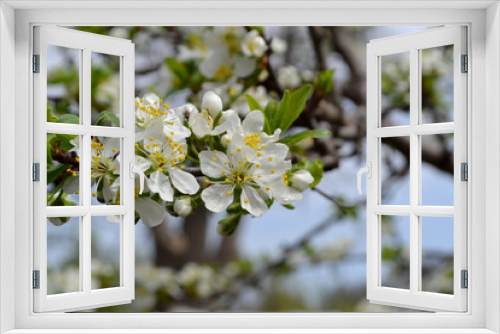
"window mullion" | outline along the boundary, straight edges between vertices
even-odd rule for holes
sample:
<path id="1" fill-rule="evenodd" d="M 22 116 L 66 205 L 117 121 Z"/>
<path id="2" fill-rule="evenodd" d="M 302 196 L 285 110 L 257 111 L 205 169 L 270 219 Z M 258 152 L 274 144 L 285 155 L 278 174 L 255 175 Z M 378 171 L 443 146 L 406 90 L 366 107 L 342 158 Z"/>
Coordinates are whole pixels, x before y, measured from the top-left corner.
<path id="1" fill-rule="evenodd" d="M 420 83 L 419 76 L 419 49 L 412 48 L 410 51 L 410 126 L 411 130 L 410 135 L 410 220 L 410 290 L 413 294 L 418 291 L 419 279 L 418 280 L 419 270 L 419 242 L 420 238 L 419 231 L 419 217 L 412 211 L 419 205 L 419 166 L 418 162 L 419 142 L 419 137 L 414 131 L 418 124 Z"/>
<path id="2" fill-rule="evenodd" d="M 80 268 L 83 281 L 83 291 L 87 293 L 91 292 L 91 217 L 90 213 L 91 203 L 91 138 L 90 130 L 91 118 L 91 52 L 89 48 L 83 49 L 82 64 L 82 83 L 81 87 L 82 111 L 81 109 L 82 124 L 87 130 L 83 137 L 81 150 L 83 159 L 81 174 L 81 187 L 82 191 L 81 200 L 86 213 L 82 218 L 82 232 L 80 235 L 81 240 L 80 242 L 81 246 L 82 262 Z"/>

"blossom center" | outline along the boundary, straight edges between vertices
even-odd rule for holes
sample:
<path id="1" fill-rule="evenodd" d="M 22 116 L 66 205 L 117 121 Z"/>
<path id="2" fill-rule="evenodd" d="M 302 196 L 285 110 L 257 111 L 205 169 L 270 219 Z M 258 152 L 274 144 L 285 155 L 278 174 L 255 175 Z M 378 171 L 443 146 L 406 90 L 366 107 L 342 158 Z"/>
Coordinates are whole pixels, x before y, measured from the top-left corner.
<path id="1" fill-rule="evenodd" d="M 263 148 L 260 144 L 262 141 L 260 137 L 261 137 L 261 134 L 260 133 L 256 134 L 258 133 L 255 134 L 247 135 L 245 139 L 245 145 L 249 146 L 253 149 L 257 150 Z"/>
<path id="2" fill-rule="evenodd" d="M 232 75 L 232 69 L 226 65 L 225 64 L 221 64 L 218 70 L 215 72 L 214 77 L 217 80 L 222 80 L 230 78 Z"/>

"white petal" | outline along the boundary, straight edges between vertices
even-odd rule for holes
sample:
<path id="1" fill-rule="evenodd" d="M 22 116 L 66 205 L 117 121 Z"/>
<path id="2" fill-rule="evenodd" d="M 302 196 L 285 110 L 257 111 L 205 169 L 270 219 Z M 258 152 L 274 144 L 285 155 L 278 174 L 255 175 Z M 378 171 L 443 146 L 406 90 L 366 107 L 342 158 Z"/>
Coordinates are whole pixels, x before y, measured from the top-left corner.
<path id="1" fill-rule="evenodd" d="M 251 58 L 245 57 L 235 57 L 234 62 L 234 67 L 233 72 L 234 76 L 240 77 L 244 77 L 248 76 L 254 71 L 256 64 L 255 60 Z"/>
<path id="2" fill-rule="evenodd" d="M 189 120 L 189 125 L 193 131 L 195 135 L 199 138 L 201 138 L 210 133 L 211 129 L 206 120 L 203 119 L 203 115 L 200 113 L 194 113 L 196 114 L 192 114 Z"/>
<path id="3" fill-rule="evenodd" d="M 105 138 L 103 141 L 104 150 L 102 153 L 103 158 L 108 158 L 113 157 L 118 153 L 120 152 L 120 138 Z"/>
<path id="4" fill-rule="evenodd" d="M 162 223 L 164 218 L 164 213 L 163 206 L 149 198 L 135 198 L 135 209 L 138 214 L 145 225 L 149 227 L 153 227 L 158 225 Z"/>
<path id="5" fill-rule="evenodd" d="M 233 198 L 234 196 L 231 185 L 223 185 L 215 184 L 203 190 L 201 197 L 204 202 L 207 209 L 213 212 L 221 212 L 225 210 L 229 204 L 233 203 Z M 231 194 L 227 195 L 228 190 Z"/>
<path id="6" fill-rule="evenodd" d="M 195 177 L 191 174 L 187 172 L 183 171 L 179 169 L 173 169 L 173 168 L 169 170 L 169 174 L 172 182 L 175 188 L 177 188 L 181 193 L 193 195 L 199 190 L 199 185 Z"/>
<path id="7" fill-rule="evenodd" d="M 222 107 L 223 107 L 221 98 L 214 92 L 212 91 L 208 91 L 203 95 L 202 102 L 202 108 L 203 110 L 207 109 L 210 114 L 212 118 L 216 118 L 216 117 L 221 110 L 222 112 Z"/>
<path id="8" fill-rule="evenodd" d="M 149 182 L 149 187 L 152 193 L 158 193 L 163 200 L 168 201 L 173 201 L 173 190 L 170 183 L 169 177 L 165 175 L 161 172 L 157 170 L 150 175 Z"/>
<path id="9" fill-rule="evenodd" d="M 139 156 L 136 155 L 135 158 L 134 162 L 135 166 L 143 171 L 145 171 L 150 168 L 151 164 L 151 162 L 147 158 Z"/>
<path id="10" fill-rule="evenodd" d="M 63 185 L 63 189 L 65 193 L 70 194 L 74 194 L 79 188 L 79 177 L 78 175 L 74 177 L 73 176 L 69 176 L 66 180 Z"/>
<path id="11" fill-rule="evenodd" d="M 245 134 L 248 134 L 261 133 L 263 129 L 264 125 L 264 116 L 262 112 L 258 110 L 253 110 L 255 111 L 250 112 L 245 118 L 242 123 L 242 126 Z"/>
<path id="12" fill-rule="evenodd" d="M 267 204 L 265 202 L 260 196 L 257 191 L 257 190 L 249 186 L 243 186 L 242 190 L 241 199 L 241 203 L 242 207 L 255 216 L 259 217 L 266 213 L 268 210 Z"/>
<path id="13" fill-rule="evenodd" d="M 220 152 L 215 153 L 215 152 L 207 150 L 200 152 L 199 156 L 201 168 L 203 174 L 209 177 L 214 178 L 219 178 L 224 176 L 222 169 L 227 171 L 228 167 L 227 162 L 228 162 L 227 157 L 224 153 Z"/>
<path id="14" fill-rule="evenodd" d="M 281 129 L 277 128 L 279 129 L 276 129 L 273 135 L 271 135 L 271 136 L 266 133 L 263 133 L 262 136 L 262 144 L 268 145 L 266 144 L 271 143 L 273 143 L 278 141 L 281 133 Z"/>
<path id="15" fill-rule="evenodd" d="M 297 201 L 302 199 L 303 196 L 302 193 L 292 187 L 286 187 L 284 191 L 276 195 L 273 194 L 274 197 L 279 203 L 284 204 L 290 204 Z"/>
<path id="16" fill-rule="evenodd" d="M 262 152 L 263 156 L 266 157 L 273 157 L 273 159 L 280 160 L 284 160 L 289 150 L 287 145 L 279 143 L 270 143 L 272 144 L 268 144 Z"/>

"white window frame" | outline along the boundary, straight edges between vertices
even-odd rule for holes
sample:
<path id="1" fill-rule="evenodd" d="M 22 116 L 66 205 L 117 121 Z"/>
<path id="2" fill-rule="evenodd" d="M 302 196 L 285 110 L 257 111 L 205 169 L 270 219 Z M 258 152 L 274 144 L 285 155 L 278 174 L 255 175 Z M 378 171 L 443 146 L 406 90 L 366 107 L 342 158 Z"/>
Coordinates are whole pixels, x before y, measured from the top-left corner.
<path id="1" fill-rule="evenodd" d="M 467 308 L 467 290 L 461 287 L 461 270 L 467 270 L 467 182 L 461 181 L 460 169 L 461 163 L 467 163 L 467 133 L 466 129 L 467 101 L 467 73 L 461 73 L 461 56 L 467 54 L 466 27 L 458 26 L 440 27 L 419 32 L 373 40 L 367 45 L 367 163 L 371 168 L 371 177 L 367 180 L 367 298 L 372 302 L 388 305 L 435 311 L 451 311 L 464 312 Z M 421 85 L 422 50 L 448 45 L 453 45 L 453 106 L 454 122 L 422 124 L 421 107 L 422 94 Z M 453 217 L 453 264 L 454 269 L 453 294 L 444 294 L 422 291 L 422 243 L 422 217 Z M 454 133 L 454 206 L 422 206 L 422 159 L 421 155 L 422 135 Z M 409 125 L 382 127 L 381 120 L 381 89 L 382 57 L 404 53 L 409 55 L 410 102 Z M 381 239 L 381 215 L 405 216 L 409 218 L 409 289 L 399 289 L 383 286 L 382 282 Z M 410 152 L 409 175 L 409 205 L 384 205 L 381 201 L 382 182 L 381 175 L 381 140 L 385 138 L 403 136 L 409 139 Z"/>
<path id="2" fill-rule="evenodd" d="M 500 122 L 500 13 L 497 1 L 400 1 L 396 3 L 391 1 L 295 1 L 181 2 L 170 1 L 160 2 L 106 1 L 95 2 L 7 1 L 0 3 L 0 71 L 0 236 L 0 331 L 15 333 L 77 333 L 76 329 L 86 329 L 86 333 L 141 333 L 200 333 L 204 332 L 219 333 L 249 332 L 262 333 L 300 332 L 323 333 L 500 333 L 500 262 L 499 258 L 500 230 L 500 176 L 498 172 L 500 161 L 500 137 L 498 129 Z M 469 77 L 468 107 L 469 159 L 469 187 L 468 230 L 469 267 L 468 313 L 402 314 L 337 314 L 323 313 L 301 314 L 123 314 L 33 314 L 31 282 L 32 204 L 26 200 L 26 194 L 32 194 L 31 169 L 32 143 L 32 90 L 31 63 L 32 27 L 37 24 L 76 25 L 364 25 L 466 25 L 469 29 Z"/>
<path id="3" fill-rule="evenodd" d="M 71 29 L 42 25 L 34 27 L 34 53 L 39 55 L 39 73 L 33 74 L 34 94 L 33 102 L 34 112 L 34 162 L 39 164 L 39 181 L 33 185 L 34 220 L 34 269 L 39 271 L 39 288 L 34 290 L 34 312 L 67 311 L 83 310 L 98 307 L 129 303 L 134 299 L 135 283 L 135 240 L 135 222 L 134 175 L 131 170 L 134 160 L 135 127 L 134 106 L 134 79 L 135 73 L 134 44 L 128 40 L 77 31 Z M 79 73 L 80 91 L 79 112 L 80 124 L 68 124 L 47 122 L 47 45 L 69 48 L 79 53 Z M 79 291 L 52 295 L 47 293 L 47 217 L 72 217 L 79 220 Z M 47 206 L 46 194 L 47 190 L 47 167 L 46 154 L 48 133 L 78 135 L 81 143 L 80 153 L 79 198 L 79 206 Z M 92 216 L 119 216 L 119 258 L 120 286 L 103 289 L 92 289 L 91 284 L 91 234 Z M 91 56 L 93 52 L 119 57 L 119 84 L 120 90 L 118 103 L 120 127 L 91 126 Z M 92 136 L 102 136 L 120 139 L 120 176 L 121 198 L 120 205 L 91 205 L 91 148 Z"/>

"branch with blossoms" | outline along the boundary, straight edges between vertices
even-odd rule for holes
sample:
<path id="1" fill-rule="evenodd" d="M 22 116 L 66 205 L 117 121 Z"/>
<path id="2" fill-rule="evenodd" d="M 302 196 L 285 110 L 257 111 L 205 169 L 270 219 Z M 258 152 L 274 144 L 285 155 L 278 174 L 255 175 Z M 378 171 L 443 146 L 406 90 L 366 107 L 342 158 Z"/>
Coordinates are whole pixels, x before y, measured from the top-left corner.
<path id="1" fill-rule="evenodd" d="M 289 209 L 293 209 L 292 203 L 299 201 L 303 197 L 302 192 L 318 183 L 323 173 L 320 161 L 309 162 L 305 159 L 297 163 L 292 164 L 289 146 L 309 137 L 327 137 L 331 134 L 326 130 L 308 130 L 286 136 L 281 136 L 301 114 L 312 88 L 307 85 L 293 92 L 286 91 L 280 103 L 273 100 L 264 109 L 248 94 L 247 99 L 251 110 L 243 120 L 234 110 L 223 110 L 222 98 L 210 90 L 204 94 L 200 110 L 191 103 L 173 109 L 155 94 L 147 94 L 141 98 L 136 98 L 136 167 L 142 170 L 146 178 L 146 187 L 144 193 L 136 195 L 136 205 L 138 216 L 147 226 L 156 226 L 163 221 L 163 206 L 173 216 L 186 217 L 202 206 L 213 212 L 227 212 L 228 216 L 218 222 L 218 232 L 223 235 L 231 235 L 237 227 L 242 216 L 247 215 L 259 217 L 267 213 L 275 201 Z"/>

